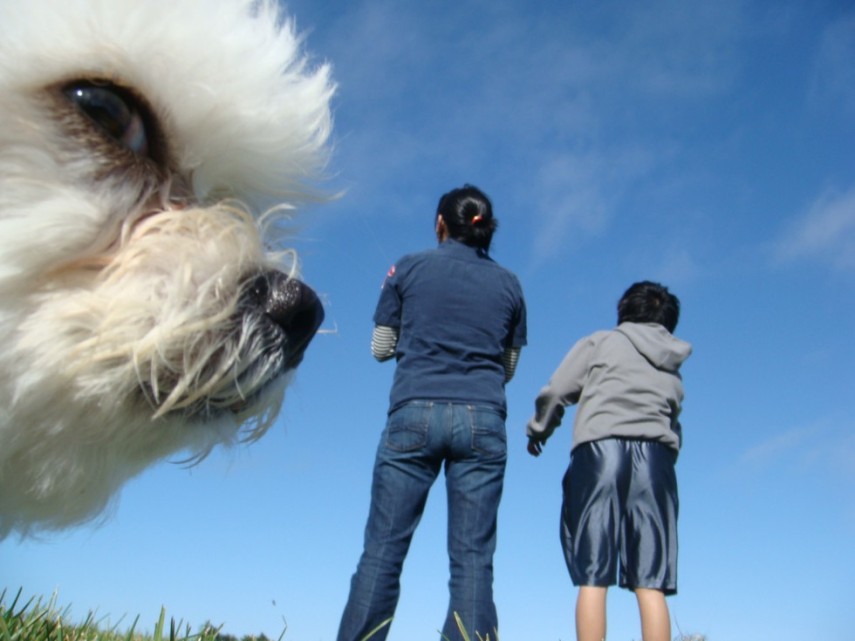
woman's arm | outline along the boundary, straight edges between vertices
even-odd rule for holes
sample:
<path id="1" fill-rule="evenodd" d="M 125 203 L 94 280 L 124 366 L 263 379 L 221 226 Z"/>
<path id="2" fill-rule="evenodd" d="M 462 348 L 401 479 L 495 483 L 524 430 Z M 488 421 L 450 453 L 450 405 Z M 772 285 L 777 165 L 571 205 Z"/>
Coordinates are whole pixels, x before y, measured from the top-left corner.
<path id="1" fill-rule="evenodd" d="M 520 354 L 521 350 L 521 347 L 510 347 L 505 349 L 502 356 L 502 360 L 505 372 L 504 382 L 507 383 L 513 378 Z"/>
<path id="2" fill-rule="evenodd" d="M 399 333 L 397 328 L 380 325 L 375 325 L 373 330 L 371 342 L 371 349 L 373 357 L 380 362 L 388 360 L 395 356 Z"/>

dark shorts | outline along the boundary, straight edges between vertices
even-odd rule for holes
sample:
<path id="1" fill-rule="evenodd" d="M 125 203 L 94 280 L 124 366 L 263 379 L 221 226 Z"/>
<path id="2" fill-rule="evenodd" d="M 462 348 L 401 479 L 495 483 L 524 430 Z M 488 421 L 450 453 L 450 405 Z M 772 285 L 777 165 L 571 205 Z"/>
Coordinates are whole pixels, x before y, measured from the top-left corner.
<path id="1" fill-rule="evenodd" d="M 582 444 L 573 449 L 570 464 L 564 477 L 561 534 L 564 553 L 573 584 L 604 587 L 615 585 L 618 575 L 620 586 L 628 589 L 649 588 L 673 594 L 677 591 L 677 521 L 679 504 L 675 471 L 676 451 L 660 442 L 612 438 Z"/>

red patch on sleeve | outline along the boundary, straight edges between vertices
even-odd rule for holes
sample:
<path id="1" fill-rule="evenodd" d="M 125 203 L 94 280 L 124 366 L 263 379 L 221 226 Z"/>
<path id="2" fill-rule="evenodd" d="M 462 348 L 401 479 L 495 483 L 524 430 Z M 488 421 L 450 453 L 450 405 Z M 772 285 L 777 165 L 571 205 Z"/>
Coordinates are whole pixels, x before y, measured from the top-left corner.
<path id="1" fill-rule="evenodd" d="M 381 286 L 381 290 L 385 285 L 386 281 L 395 274 L 395 265 L 393 264 L 388 271 Z"/>

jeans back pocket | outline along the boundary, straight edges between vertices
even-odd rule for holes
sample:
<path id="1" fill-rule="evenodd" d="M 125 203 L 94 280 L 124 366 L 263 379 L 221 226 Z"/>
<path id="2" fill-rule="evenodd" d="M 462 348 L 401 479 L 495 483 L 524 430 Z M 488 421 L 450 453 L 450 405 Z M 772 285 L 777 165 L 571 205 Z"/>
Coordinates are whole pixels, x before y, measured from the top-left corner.
<path id="1" fill-rule="evenodd" d="M 498 456 L 507 455 L 507 442 L 505 422 L 501 414 L 491 408 L 472 406 L 468 408 L 472 433 L 472 449 L 483 454 Z"/>
<path id="2" fill-rule="evenodd" d="M 431 412 L 433 408 L 433 403 L 420 401 L 413 401 L 393 411 L 388 418 L 385 433 L 385 443 L 388 448 L 401 452 L 413 451 L 423 448 L 427 445 Z"/>

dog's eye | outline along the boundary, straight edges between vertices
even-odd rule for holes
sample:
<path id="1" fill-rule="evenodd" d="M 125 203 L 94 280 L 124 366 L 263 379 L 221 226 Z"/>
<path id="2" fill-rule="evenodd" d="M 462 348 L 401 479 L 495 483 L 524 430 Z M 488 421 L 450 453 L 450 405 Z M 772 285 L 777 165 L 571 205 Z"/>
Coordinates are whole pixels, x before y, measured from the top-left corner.
<path id="1" fill-rule="evenodd" d="M 64 88 L 64 92 L 68 99 L 105 132 L 114 141 L 138 155 L 149 156 L 149 140 L 146 126 L 147 110 L 131 92 L 109 83 L 96 83 L 83 81 L 72 83 Z"/>

